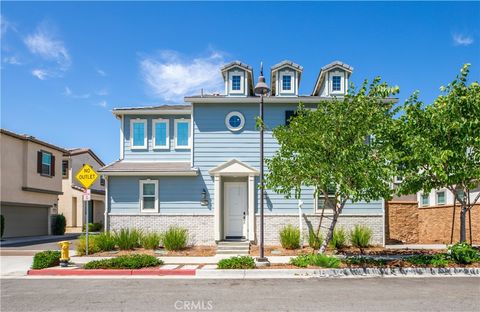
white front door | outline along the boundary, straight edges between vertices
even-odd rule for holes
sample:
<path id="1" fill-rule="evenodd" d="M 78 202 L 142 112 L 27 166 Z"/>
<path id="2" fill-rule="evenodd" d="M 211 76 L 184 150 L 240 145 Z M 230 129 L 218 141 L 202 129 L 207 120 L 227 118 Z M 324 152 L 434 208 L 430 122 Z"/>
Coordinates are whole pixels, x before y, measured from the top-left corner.
<path id="1" fill-rule="evenodd" d="M 225 232 L 225 237 L 244 238 L 247 236 L 247 182 L 224 182 L 224 210 Z"/>

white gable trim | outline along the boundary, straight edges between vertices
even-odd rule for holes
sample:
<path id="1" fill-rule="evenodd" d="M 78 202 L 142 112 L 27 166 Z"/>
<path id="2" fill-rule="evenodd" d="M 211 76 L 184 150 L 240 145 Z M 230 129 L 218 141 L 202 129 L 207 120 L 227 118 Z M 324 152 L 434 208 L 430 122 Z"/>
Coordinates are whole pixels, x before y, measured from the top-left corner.
<path id="1" fill-rule="evenodd" d="M 236 159 L 232 159 L 209 170 L 209 174 L 215 176 L 246 176 L 259 175 L 258 170 Z"/>

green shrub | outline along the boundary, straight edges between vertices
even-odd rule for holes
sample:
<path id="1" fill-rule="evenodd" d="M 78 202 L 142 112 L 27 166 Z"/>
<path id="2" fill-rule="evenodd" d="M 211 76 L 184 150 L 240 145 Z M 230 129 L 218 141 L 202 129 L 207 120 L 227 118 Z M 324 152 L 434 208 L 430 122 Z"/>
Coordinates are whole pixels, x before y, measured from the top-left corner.
<path id="1" fill-rule="evenodd" d="M 435 254 L 433 255 L 415 255 L 407 258 L 406 260 L 412 264 L 419 266 L 425 266 L 442 267 L 446 267 L 450 262 L 448 259 L 447 255 L 443 254 Z"/>
<path id="2" fill-rule="evenodd" d="M 60 251 L 54 251 L 51 250 L 47 251 L 43 251 L 35 254 L 33 260 L 32 268 L 35 269 L 42 269 L 50 267 L 57 266 L 60 264 Z"/>
<path id="3" fill-rule="evenodd" d="M 5 219 L 3 215 L 0 215 L 0 239 L 3 238 L 5 226 Z"/>
<path id="4" fill-rule="evenodd" d="M 99 234 L 91 237 L 95 237 L 95 244 L 101 252 L 102 251 L 110 251 L 115 249 L 116 243 L 114 235 L 113 235 L 109 232 L 103 232 Z"/>
<path id="5" fill-rule="evenodd" d="M 309 234 L 308 241 L 309 245 L 312 249 L 316 250 L 320 249 L 321 245 L 323 241 L 323 237 L 321 233 L 320 233 L 317 235 L 314 230 L 309 230 Z"/>
<path id="6" fill-rule="evenodd" d="M 180 227 L 174 226 L 172 226 L 164 233 L 163 238 L 163 244 L 166 250 L 181 250 L 185 248 L 187 244 L 188 238 L 188 230 Z"/>
<path id="7" fill-rule="evenodd" d="M 101 223 L 88 223 L 88 228 L 89 232 L 98 232 L 102 230 L 103 226 L 103 224 Z M 86 227 L 87 226 L 83 225 L 82 229 L 85 233 L 86 229 Z"/>
<path id="8" fill-rule="evenodd" d="M 78 240 L 78 242 L 76 248 L 77 255 L 81 256 L 86 254 L 86 239 L 85 235 L 81 235 Z M 93 254 L 98 252 L 101 251 L 96 242 L 96 239 L 98 235 L 89 235 L 89 254 Z"/>
<path id="9" fill-rule="evenodd" d="M 369 227 L 361 225 L 355 225 L 354 230 L 353 228 L 350 232 L 350 238 L 351 244 L 355 247 L 362 249 L 368 247 L 370 243 L 372 236 L 372 231 Z"/>
<path id="10" fill-rule="evenodd" d="M 339 229 L 335 229 L 333 233 L 332 239 L 330 242 L 330 247 L 334 248 L 335 249 L 341 249 L 347 246 L 347 236 L 346 231 L 342 228 L 337 228 Z"/>
<path id="11" fill-rule="evenodd" d="M 136 248 L 140 246 L 140 240 L 142 236 L 142 234 L 139 230 L 135 229 L 123 228 L 114 234 L 116 244 L 120 250 L 130 250 Z"/>
<path id="12" fill-rule="evenodd" d="M 152 267 L 162 265 L 163 261 L 160 260 L 153 256 L 149 255 L 137 254 L 132 255 L 126 255 L 108 259 L 101 260 L 91 261 L 85 264 L 84 268 L 87 269 L 138 269 L 146 267 Z"/>
<path id="13" fill-rule="evenodd" d="M 64 235 L 66 228 L 66 219 L 63 214 L 59 214 L 61 215 L 53 215 L 52 218 L 52 234 L 55 235 Z"/>
<path id="14" fill-rule="evenodd" d="M 283 248 L 288 249 L 296 249 L 300 248 L 300 230 L 292 225 L 289 224 L 281 229 L 280 234 L 279 232 L 280 237 L 280 241 Z"/>
<path id="15" fill-rule="evenodd" d="M 146 249 L 155 249 L 159 247 L 161 239 L 161 235 L 157 233 L 146 233 L 141 237 L 141 241 L 140 242 L 142 247 Z"/>
<path id="16" fill-rule="evenodd" d="M 457 263 L 462 264 L 470 264 L 477 261 L 480 261 L 480 256 L 478 251 L 466 242 L 462 242 L 464 243 L 458 243 L 449 247 L 449 252 L 452 259 L 453 260 Z"/>
<path id="17" fill-rule="evenodd" d="M 291 259 L 290 263 L 298 267 L 306 267 L 310 265 L 328 268 L 337 268 L 340 266 L 341 262 L 339 259 L 333 256 L 329 256 L 322 254 L 309 254 L 307 255 L 301 255 Z"/>
<path id="18" fill-rule="evenodd" d="M 255 267 L 255 263 L 253 258 L 249 256 L 239 256 L 235 257 L 232 257 L 220 260 L 217 265 L 219 270 L 220 269 L 254 269 Z"/>

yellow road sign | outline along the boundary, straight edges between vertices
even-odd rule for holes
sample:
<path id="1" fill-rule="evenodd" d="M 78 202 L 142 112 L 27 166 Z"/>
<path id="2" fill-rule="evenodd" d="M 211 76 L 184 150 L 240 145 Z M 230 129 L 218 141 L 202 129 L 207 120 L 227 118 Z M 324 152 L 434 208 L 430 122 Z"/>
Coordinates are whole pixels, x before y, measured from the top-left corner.
<path id="1" fill-rule="evenodd" d="M 89 164 L 85 164 L 77 173 L 75 177 L 83 186 L 87 189 L 93 184 L 98 177 L 98 175 L 95 171 Z"/>

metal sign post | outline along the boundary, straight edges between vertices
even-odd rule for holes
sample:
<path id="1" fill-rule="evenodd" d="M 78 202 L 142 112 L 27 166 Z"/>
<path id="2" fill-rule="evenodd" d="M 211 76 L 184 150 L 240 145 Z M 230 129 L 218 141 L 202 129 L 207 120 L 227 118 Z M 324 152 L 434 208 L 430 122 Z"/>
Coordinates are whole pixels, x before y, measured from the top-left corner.
<path id="1" fill-rule="evenodd" d="M 90 187 L 95 181 L 98 177 L 97 172 L 88 164 L 84 164 L 82 168 L 78 171 L 75 177 L 84 187 L 85 189 L 83 196 L 83 208 L 85 212 L 85 216 L 86 220 L 85 219 L 86 235 L 86 245 L 85 250 L 87 256 L 89 253 L 89 208 L 88 203 L 91 199 L 91 192 Z"/>

